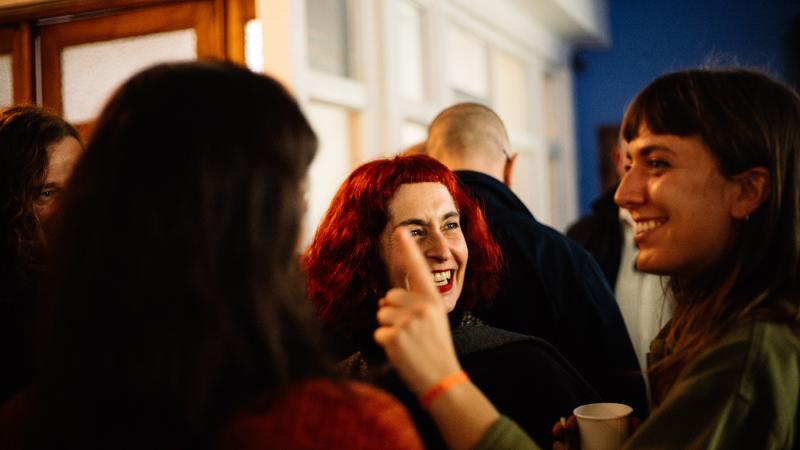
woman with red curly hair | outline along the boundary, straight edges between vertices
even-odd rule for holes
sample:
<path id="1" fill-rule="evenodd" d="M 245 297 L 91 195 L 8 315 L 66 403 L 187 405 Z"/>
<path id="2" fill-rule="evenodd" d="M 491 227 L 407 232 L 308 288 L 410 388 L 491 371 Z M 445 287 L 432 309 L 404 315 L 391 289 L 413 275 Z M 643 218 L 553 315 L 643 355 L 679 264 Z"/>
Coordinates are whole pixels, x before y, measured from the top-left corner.
<path id="1" fill-rule="evenodd" d="M 382 386 L 400 398 L 411 411 L 428 448 L 444 447 L 442 439 L 427 415 L 394 373 L 385 370 L 385 354 L 373 340 L 379 299 L 392 287 L 408 287 L 408 278 L 403 259 L 399 254 L 396 230 L 404 229 L 415 239 L 430 269 L 432 278 L 448 311 L 457 355 L 468 376 L 493 402 L 501 413 L 514 420 L 539 443 L 550 443 L 550 426 L 558 417 L 569 414 L 575 406 L 597 400 L 597 395 L 552 346 L 542 340 L 485 326 L 469 313 L 478 303 L 491 301 L 497 289 L 502 260 L 499 248 L 492 238 L 479 206 L 464 191 L 451 171 L 432 158 L 417 155 L 372 161 L 357 168 L 345 181 L 336 194 L 304 258 L 308 295 L 330 333 L 333 346 L 353 354 L 342 365 L 345 370 Z M 422 407 L 432 406 L 423 398 Z"/>

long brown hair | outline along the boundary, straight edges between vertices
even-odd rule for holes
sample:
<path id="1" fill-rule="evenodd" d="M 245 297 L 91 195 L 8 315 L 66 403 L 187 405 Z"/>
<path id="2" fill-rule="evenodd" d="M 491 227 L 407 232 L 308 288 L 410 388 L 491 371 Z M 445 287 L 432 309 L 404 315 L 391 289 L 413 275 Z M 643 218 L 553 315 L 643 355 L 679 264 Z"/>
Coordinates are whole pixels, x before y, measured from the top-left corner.
<path id="1" fill-rule="evenodd" d="M 66 190 L 61 236 L 57 238 L 54 289 L 43 312 L 40 387 L 41 434 L 67 448 L 192 448 L 212 446 L 214 434 L 230 415 L 266 392 L 279 392 L 291 381 L 326 374 L 312 311 L 305 301 L 296 248 L 302 212 L 302 181 L 316 149 L 316 137 L 296 102 L 277 81 L 224 62 L 190 62 L 155 66 L 134 76 L 119 89 L 102 112 L 91 141 Z"/>
<path id="2" fill-rule="evenodd" d="M 658 78 L 638 94 L 626 111 L 622 126 L 622 134 L 626 142 L 636 138 L 640 125 L 645 124 L 653 133 L 700 137 L 709 147 L 723 176 L 731 177 L 753 167 L 763 167 L 769 170 L 771 184 L 768 198 L 748 219 L 737 223 L 736 236 L 719 264 L 708 272 L 691 279 L 672 277 L 670 286 L 677 303 L 665 341 L 669 354 L 650 369 L 655 401 L 662 400 L 686 365 L 734 324 L 749 316 L 766 315 L 774 319 L 799 323 L 798 272 L 800 268 L 800 178 L 800 97 L 790 88 L 759 72 L 742 69 L 692 70 L 668 74 Z"/>

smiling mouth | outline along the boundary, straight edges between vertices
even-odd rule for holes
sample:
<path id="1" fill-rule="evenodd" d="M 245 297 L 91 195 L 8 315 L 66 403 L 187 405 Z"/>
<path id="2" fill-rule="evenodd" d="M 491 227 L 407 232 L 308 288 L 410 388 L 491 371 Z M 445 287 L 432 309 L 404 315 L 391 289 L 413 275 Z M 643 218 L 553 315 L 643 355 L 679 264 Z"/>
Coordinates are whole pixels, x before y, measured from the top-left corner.
<path id="1" fill-rule="evenodd" d="M 663 225 L 668 220 L 664 219 L 654 219 L 650 220 L 636 221 L 635 224 L 634 230 L 637 235 L 645 233 L 657 228 Z"/>
<path id="2" fill-rule="evenodd" d="M 432 273 L 434 282 L 436 286 L 440 293 L 444 293 L 448 291 L 453 288 L 454 274 L 455 270 L 443 270 L 441 271 L 433 271 Z"/>

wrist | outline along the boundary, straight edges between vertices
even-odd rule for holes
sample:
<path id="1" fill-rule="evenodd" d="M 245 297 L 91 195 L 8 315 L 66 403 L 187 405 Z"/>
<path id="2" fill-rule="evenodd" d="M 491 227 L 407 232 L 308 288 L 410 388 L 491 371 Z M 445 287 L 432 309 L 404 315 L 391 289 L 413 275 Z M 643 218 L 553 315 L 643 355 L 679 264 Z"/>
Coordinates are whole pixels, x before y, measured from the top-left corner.
<path id="1" fill-rule="evenodd" d="M 419 402 L 424 409 L 428 410 L 433 402 L 454 387 L 458 385 L 471 382 L 465 371 L 460 370 L 442 378 L 432 386 L 426 389 L 419 397 Z"/>

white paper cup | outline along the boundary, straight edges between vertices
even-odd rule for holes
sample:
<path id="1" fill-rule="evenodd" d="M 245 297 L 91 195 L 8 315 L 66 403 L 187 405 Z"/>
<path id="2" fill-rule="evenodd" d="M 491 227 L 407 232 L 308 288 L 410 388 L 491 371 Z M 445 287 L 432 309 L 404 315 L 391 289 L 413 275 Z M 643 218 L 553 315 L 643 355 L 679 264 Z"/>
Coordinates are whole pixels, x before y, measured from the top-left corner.
<path id="1" fill-rule="evenodd" d="M 582 450 L 619 450 L 629 435 L 629 416 L 633 410 L 630 406 L 617 403 L 594 403 L 580 406 L 574 409 L 573 413 L 577 418 Z"/>

